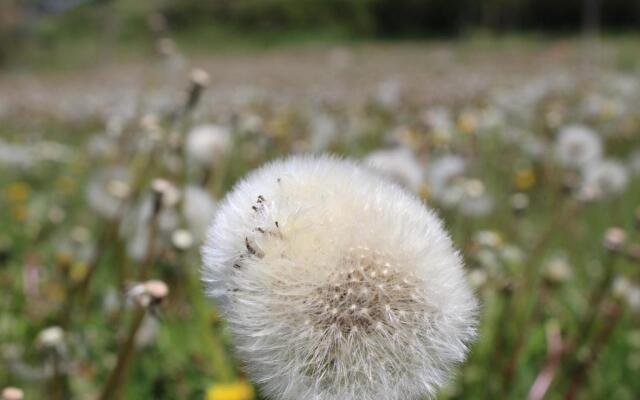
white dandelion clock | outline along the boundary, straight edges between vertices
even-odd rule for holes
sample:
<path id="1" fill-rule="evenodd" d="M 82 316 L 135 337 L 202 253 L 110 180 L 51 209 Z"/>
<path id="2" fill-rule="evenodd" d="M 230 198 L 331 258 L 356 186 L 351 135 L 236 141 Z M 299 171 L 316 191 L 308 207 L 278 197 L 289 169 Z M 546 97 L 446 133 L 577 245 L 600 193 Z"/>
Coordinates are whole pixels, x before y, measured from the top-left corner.
<path id="1" fill-rule="evenodd" d="M 594 199 L 617 196 L 626 190 L 629 179 L 629 174 L 624 164 L 615 160 L 603 160 L 591 163 L 586 166 L 583 171 L 583 177 L 579 195 L 583 198 L 588 199 Z"/>
<path id="2" fill-rule="evenodd" d="M 116 218 L 121 210 L 124 200 L 128 197 L 130 190 L 129 183 L 131 179 L 129 172 L 123 167 L 116 166 L 100 170 L 91 177 L 87 186 L 86 193 L 86 198 L 88 203 L 91 208 L 104 218 L 111 219 Z"/>
<path id="3" fill-rule="evenodd" d="M 436 215 L 414 196 L 358 164 L 326 156 L 322 157 L 296 157 L 272 163 L 252 173 L 234 188 L 223 201 L 209 229 L 207 241 L 203 248 L 203 277 L 210 295 L 218 300 L 234 335 L 237 352 L 253 378 L 270 398 L 285 400 L 410 400 L 433 394 L 449 379 L 453 367 L 464 360 L 470 343 L 475 335 L 477 302 L 465 278 L 462 261 Z"/>
<path id="4" fill-rule="evenodd" d="M 227 128 L 218 125 L 206 124 L 193 128 L 189 133 L 186 140 L 185 149 L 188 159 L 199 165 L 208 167 L 213 165 L 223 158 L 227 156 L 231 149 L 232 143 L 231 134 Z"/>
<path id="5" fill-rule="evenodd" d="M 394 148 L 396 149 L 378 150 L 371 153 L 364 159 L 366 163 L 386 176 L 414 192 L 418 191 L 423 181 L 423 168 L 410 149 L 402 148 Z"/>
<path id="6" fill-rule="evenodd" d="M 428 186 L 435 199 L 447 207 L 453 207 L 458 204 L 463 194 L 463 189 L 461 184 L 466 170 L 466 162 L 461 156 L 455 155 L 446 155 L 437 159 L 429 166 L 426 177 Z"/>
<path id="7" fill-rule="evenodd" d="M 187 185 L 184 190 L 183 211 L 186 221 L 191 231 L 198 240 L 203 240 L 206 234 L 207 227 L 214 215 L 216 209 L 216 205 L 215 201 L 207 191 L 197 186 L 191 185 Z"/>
<path id="8" fill-rule="evenodd" d="M 564 128 L 560 131 L 556 141 L 555 148 L 556 157 L 561 164 L 567 167 L 574 168 L 580 168 L 600 158 L 602 154 L 602 141 L 596 132 L 584 126 L 578 125 L 571 125 Z"/>

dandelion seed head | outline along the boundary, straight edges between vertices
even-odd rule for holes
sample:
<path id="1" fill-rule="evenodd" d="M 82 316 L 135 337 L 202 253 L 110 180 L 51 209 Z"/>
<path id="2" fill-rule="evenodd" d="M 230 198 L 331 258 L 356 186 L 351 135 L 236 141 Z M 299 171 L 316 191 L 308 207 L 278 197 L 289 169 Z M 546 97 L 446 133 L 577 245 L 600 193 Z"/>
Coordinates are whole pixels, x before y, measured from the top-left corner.
<path id="1" fill-rule="evenodd" d="M 371 153 L 365 158 L 365 162 L 369 165 L 394 181 L 404 186 L 415 193 L 419 190 L 423 180 L 423 169 L 419 162 L 411 151 L 405 148 L 396 148 L 387 150 L 378 150 Z"/>
<path id="2" fill-rule="evenodd" d="M 219 125 L 205 124 L 193 128 L 189 133 L 186 140 L 185 149 L 188 159 L 198 165 L 210 167 L 214 165 L 227 155 L 231 148 L 231 135 L 228 129 Z"/>
<path id="3" fill-rule="evenodd" d="M 439 219 L 416 198 L 368 169 L 351 162 L 324 156 L 320 157 L 296 157 L 272 163 L 254 172 L 236 186 L 222 203 L 209 229 L 207 240 L 202 250 L 204 264 L 203 277 L 210 295 L 218 300 L 234 335 L 237 352 L 254 380 L 263 387 L 265 394 L 280 399 L 348 400 L 415 399 L 435 393 L 448 379 L 455 364 L 464 360 L 468 344 L 475 335 L 476 301 L 464 275 L 461 259 L 444 230 Z"/>
<path id="4" fill-rule="evenodd" d="M 557 159 L 562 165 L 572 168 L 580 168 L 600 158 L 602 154 L 602 141 L 598 134 L 590 128 L 580 125 L 569 125 L 560 130 L 555 145 L 555 151 Z"/>
<path id="5" fill-rule="evenodd" d="M 588 164 L 584 167 L 579 196 L 586 199 L 596 199 L 616 196 L 622 193 L 626 190 L 629 179 L 629 175 L 625 165 L 620 162 L 613 160 L 600 160 Z"/>

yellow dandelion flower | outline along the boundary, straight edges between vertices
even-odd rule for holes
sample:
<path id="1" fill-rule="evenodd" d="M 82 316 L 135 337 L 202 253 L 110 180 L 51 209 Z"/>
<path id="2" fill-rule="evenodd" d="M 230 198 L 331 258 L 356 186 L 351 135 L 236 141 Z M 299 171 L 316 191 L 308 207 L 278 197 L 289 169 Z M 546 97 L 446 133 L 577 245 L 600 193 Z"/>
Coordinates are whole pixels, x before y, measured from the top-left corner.
<path id="1" fill-rule="evenodd" d="M 30 189 L 28 185 L 23 182 L 14 182 L 9 184 L 5 190 L 5 196 L 8 201 L 15 203 L 23 202 L 28 198 L 30 193 Z"/>
<path id="2" fill-rule="evenodd" d="M 291 126 L 290 122 L 285 115 L 278 115 L 270 120 L 267 125 L 267 134 L 273 138 L 284 138 L 288 136 Z"/>
<path id="3" fill-rule="evenodd" d="M 86 262 L 82 262 L 78 261 L 71 264 L 71 269 L 70 267 L 69 275 L 72 281 L 76 282 L 80 282 L 86 277 L 88 270 L 88 266 Z"/>
<path id="4" fill-rule="evenodd" d="M 206 400 L 253 400 L 255 395 L 253 386 L 248 381 L 239 381 L 234 383 L 222 384 L 213 384 L 207 391 L 206 396 Z"/>
<path id="5" fill-rule="evenodd" d="M 12 218 L 16 220 L 17 221 L 24 221 L 27 217 L 27 208 L 23 205 L 16 205 L 12 207 L 11 206 L 10 213 L 12 217 Z"/>
<path id="6" fill-rule="evenodd" d="M 521 169 L 516 172 L 514 178 L 514 183 L 517 189 L 521 190 L 525 190 L 529 189 L 535 185 L 536 181 L 536 177 L 534 171 L 528 168 L 526 169 Z"/>

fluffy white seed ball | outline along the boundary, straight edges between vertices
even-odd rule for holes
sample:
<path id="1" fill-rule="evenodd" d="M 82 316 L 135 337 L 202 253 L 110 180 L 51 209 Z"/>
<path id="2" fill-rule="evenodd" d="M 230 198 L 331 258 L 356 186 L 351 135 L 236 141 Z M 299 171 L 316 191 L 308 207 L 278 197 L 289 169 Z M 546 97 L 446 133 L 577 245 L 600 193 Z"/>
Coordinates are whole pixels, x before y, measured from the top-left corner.
<path id="1" fill-rule="evenodd" d="M 352 162 L 325 156 L 321 157 L 296 157 L 271 163 L 250 174 L 228 194 L 215 216 L 202 251 L 204 264 L 203 277 L 211 296 L 218 299 L 233 333 L 238 354 L 253 378 L 270 398 L 286 400 L 411 400 L 435 393 L 447 380 L 455 364 L 464 360 L 469 342 L 474 338 L 477 303 L 465 279 L 462 262 L 436 215 L 414 196 L 368 169 Z"/>
<path id="2" fill-rule="evenodd" d="M 189 133 L 186 140 L 185 149 L 188 159 L 196 164 L 208 167 L 213 165 L 228 155 L 232 145 L 232 139 L 229 130 L 222 126 L 210 124 L 206 124 L 195 127 Z"/>

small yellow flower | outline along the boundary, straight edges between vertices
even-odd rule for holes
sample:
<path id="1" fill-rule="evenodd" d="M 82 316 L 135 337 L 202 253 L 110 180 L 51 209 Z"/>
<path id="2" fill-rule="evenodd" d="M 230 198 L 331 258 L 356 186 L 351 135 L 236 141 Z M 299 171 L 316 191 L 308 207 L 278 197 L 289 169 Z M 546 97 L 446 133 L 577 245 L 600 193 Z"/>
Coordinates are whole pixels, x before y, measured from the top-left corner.
<path id="1" fill-rule="evenodd" d="M 74 282 L 79 282 L 83 280 L 86 276 L 88 272 L 88 266 L 86 262 L 82 262 L 78 261 L 71 264 L 71 267 L 69 273 L 70 278 Z"/>
<path id="2" fill-rule="evenodd" d="M 291 122 L 286 115 L 278 115 L 268 121 L 267 126 L 267 134 L 273 138 L 286 138 L 288 135 L 291 128 Z"/>
<path id="3" fill-rule="evenodd" d="M 16 205 L 12 207 L 11 206 L 10 212 L 13 219 L 17 221 L 24 221 L 27 217 L 27 208 L 23 205 Z"/>
<path id="4" fill-rule="evenodd" d="M 232 383 L 224 384 L 221 383 L 212 385 L 207 391 L 206 396 L 206 400 L 253 400 L 255 395 L 254 389 L 250 382 L 242 381 Z"/>
<path id="5" fill-rule="evenodd" d="M 475 114 L 469 111 L 463 111 L 459 116 L 457 122 L 457 126 L 459 131 L 466 134 L 471 134 L 475 132 L 477 128 L 478 122 Z"/>
<path id="6" fill-rule="evenodd" d="M 30 189 L 28 185 L 22 182 L 14 182 L 9 184 L 5 191 L 5 196 L 8 201 L 15 203 L 23 202 L 28 198 L 30 193 Z"/>
<path id="7" fill-rule="evenodd" d="M 526 169 L 521 169 L 516 172 L 514 179 L 515 186 L 520 190 L 525 190 L 529 189 L 535 185 L 536 181 L 536 177 L 534 171 L 528 168 Z"/>

